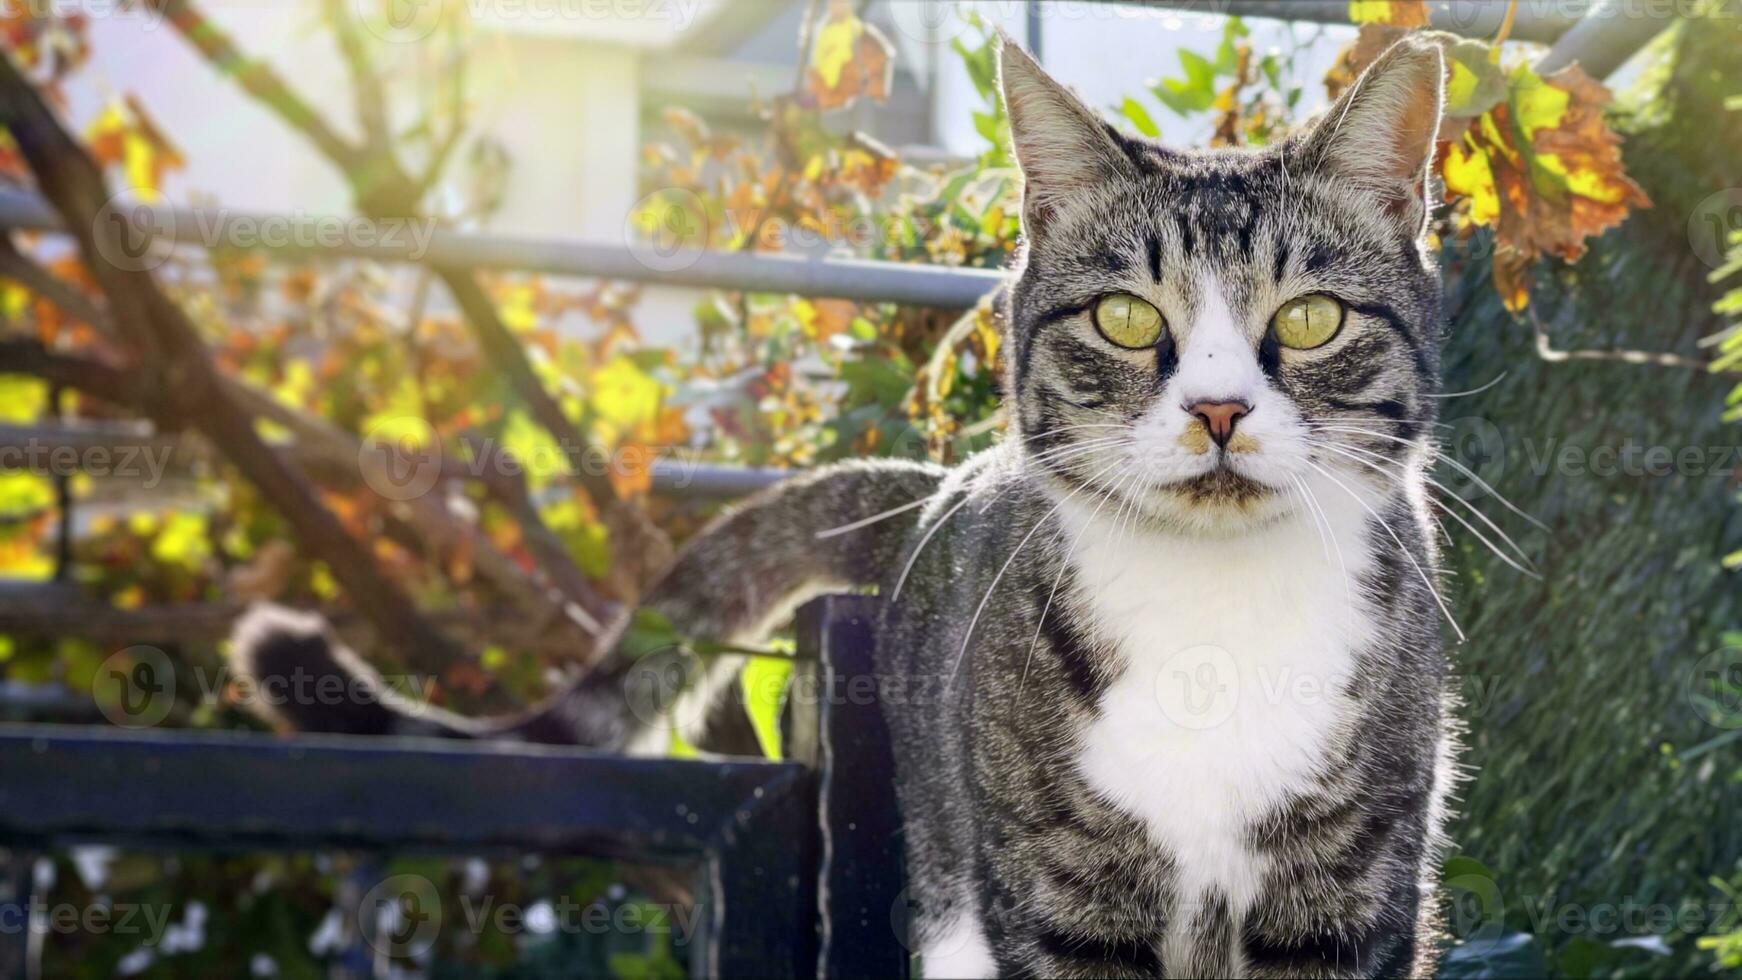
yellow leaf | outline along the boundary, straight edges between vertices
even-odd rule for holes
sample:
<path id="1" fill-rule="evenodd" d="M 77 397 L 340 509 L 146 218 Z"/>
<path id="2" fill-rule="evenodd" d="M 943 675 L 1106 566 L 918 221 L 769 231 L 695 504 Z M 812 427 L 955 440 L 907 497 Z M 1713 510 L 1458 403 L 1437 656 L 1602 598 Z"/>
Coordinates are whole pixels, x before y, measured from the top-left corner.
<path id="1" fill-rule="evenodd" d="M 1511 104 L 1514 121 L 1527 139 L 1534 139 L 1539 131 L 1561 125 L 1571 100 L 1570 92 L 1550 84 L 1527 65 L 1520 67 L 1514 75 Z"/>
<path id="2" fill-rule="evenodd" d="M 1515 249 L 1503 247 L 1496 251 L 1492 263 L 1492 279 L 1506 309 L 1514 313 L 1522 311 L 1529 303 L 1532 280 L 1530 259 Z"/>
<path id="3" fill-rule="evenodd" d="M 847 65 L 852 61 L 857 43 L 864 29 L 864 24 L 852 11 L 850 6 L 839 2 L 831 3 L 827 20 L 819 30 L 810 65 L 826 86 L 832 89 L 839 85 Z"/>
<path id="4" fill-rule="evenodd" d="M 310 570 L 310 589 L 318 597 L 329 600 L 337 598 L 340 592 L 338 584 L 332 575 L 329 568 L 323 563 L 317 563 Z"/>
<path id="5" fill-rule="evenodd" d="M 152 558 L 163 564 L 180 566 L 190 571 L 197 571 L 212 554 L 206 532 L 206 522 L 203 514 L 180 512 L 166 518 L 151 546 Z"/>
<path id="6" fill-rule="evenodd" d="M 125 171 L 128 184 L 142 201 L 152 203 L 158 200 L 156 150 L 146 139 L 136 132 L 127 134 L 124 139 Z"/>
<path id="7" fill-rule="evenodd" d="M 817 107 L 825 110 L 849 106 L 862 96 L 880 101 L 887 98 L 892 77 L 893 47 L 879 30 L 857 18 L 850 0 L 831 0 L 827 16 L 819 29 L 806 71 L 807 88 Z"/>
<path id="8" fill-rule="evenodd" d="M 1423 0 L 1351 0 L 1349 7 L 1349 22 L 1356 24 L 1380 24 L 1404 27 L 1421 27 L 1429 25 L 1429 16 Z"/>
<path id="9" fill-rule="evenodd" d="M 504 324 L 514 333 L 523 334 L 534 330 L 538 325 L 538 315 L 535 304 L 537 290 L 530 284 L 519 284 L 506 290 L 499 302 L 499 313 Z"/>
<path id="10" fill-rule="evenodd" d="M 503 446 L 524 470 L 530 487 L 535 491 L 543 489 L 552 479 L 567 471 L 567 463 L 560 446 L 547 430 L 535 423 L 525 411 L 515 410 L 508 417 L 502 436 Z"/>
<path id="11" fill-rule="evenodd" d="M 9 518 L 24 518 L 53 507 L 56 499 L 52 482 L 46 477 L 26 472 L 0 472 L 0 514 Z"/>
<path id="12" fill-rule="evenodd" d="M 619 435 L 632 432 L 639 424 L 656 420 L 663 390 L 661 384 L 638 367 L 634 361 L 626 357 L 618 357 L 607 363 L 594 373 L 589 383 L 591 407 L 598 418 L 613 428 Z"/>
<path id="13" fill-rule="evenodd" d="M 36 378 L 14 375 L 0 375 L 0 422 L 23 424 L 34 422 L 41 418 L 48 410 L 48 383 Z"/>
<path id="14" fill-rule="evenodd" d="M 1487 156 L 1481 149 L 1469 147 L 1463 141 L 1450 146 L 1442 165 L 1442 171 L 1448 193 L 1462 195 L 1470 200 L 1470 218 L 1478 226 L 1492 226 L 1498 218 L 1500 201 Z"/>

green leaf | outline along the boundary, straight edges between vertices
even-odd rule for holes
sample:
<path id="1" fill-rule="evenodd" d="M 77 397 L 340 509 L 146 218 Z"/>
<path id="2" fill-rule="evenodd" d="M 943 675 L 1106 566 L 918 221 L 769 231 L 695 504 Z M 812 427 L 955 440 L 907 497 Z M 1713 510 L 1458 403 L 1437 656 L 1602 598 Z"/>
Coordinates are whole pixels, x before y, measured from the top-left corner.
<path id="1" fill-rule="evenodd" d="M 1121 105 L 1119 110 L 1124 117 L 1132 123 L 1139 133 L 1150 138 L 1160 138 L 1161 130 L 1146 108 L 1132 97 L 1127 96 Z"/>
<path id="2" fill-rule="evenodd" d="M 626 657 L 636 659 L 651 653 L 675 648 L 683 645 L 684 639 L 667 617 L 652 608 L 643 607 L 637 609 L 619 644 L 619 648 Z"/>
<path id="3" fill-rule="evenodd" d="M 1477 41 L 1465 40 L 1445 47 L 1444 51 L 1451 70 L 1451 77 L 1446 92 L 1445 115 L 1458 118 L 1474 118 L 1486 112 L 1506 98 L 1509 90 L 1507 75 L 1489 58 L 1490 46 Z"/>
<path id="4" fill-rule="evenodd" d="M 1188 115 L 1206 110 L 1213 104 L 1215 97 L 1215 67 L 1201 56 L 1188 50 L 1179 50 L 1178 55 L 1184 74 L 1184 78 L 1165 78 L 1152 85 L 1151 90 L 1161 102 L 1178 114 Z"/>
<path id="5" fill-rule="evenodd" d="M 783 753 L 780 726 L 780 719 L 794 665 L 792 660 L 774 657 L 749 657 L 740 675 L 745 708 L 764 754 L 773 761 L 782 761 Z"/>

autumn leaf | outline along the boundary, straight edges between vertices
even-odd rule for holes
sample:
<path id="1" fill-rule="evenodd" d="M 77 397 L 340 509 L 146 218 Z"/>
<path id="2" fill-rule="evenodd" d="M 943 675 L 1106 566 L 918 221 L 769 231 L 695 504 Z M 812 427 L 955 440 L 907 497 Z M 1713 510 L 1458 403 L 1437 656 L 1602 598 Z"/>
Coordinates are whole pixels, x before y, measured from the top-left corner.
<path id="1" fill-rule="evenodd" d="M 1608 91 L 1573 65 L 1545 78 L 1523 64 L 1510 73 L 1507 98 L 1475 119 L 1443 155 L 1441 167 L 1448 195 L 1465 199 L 1470 222 L 1495 229 L 1497 246 L 1512 253 L 1505 264 L 1495 262 L 1495 282 L 1510 310 L 1528 303 L 1530 262 L 1546 253 L 1574 263 L 1584 255 L 1589 239 L 1620 223 L 1633 208 L 1650 206 L 1649 198 L 1623 171 L 1618 139 L 1601 115 L 1610 98 Z"/>
<path id="2" fill-rule="evenodd" d="M 162 177 L 167 171 L 185 169 L 185 160 L 179 151 L 153 122 L 141 103 L 131 95 L 122 100 L 108 104 L 86 131 L 86 138 L 92 157 L 100 166 L 121 168 L 129 187 L 143 202 L 155 202 L 160 197 Z"/>
<path id="3" fill-rule="evenodd" d="M 1513 248 L 1501 247 L 1496 250 L 1492 262 L 1492 276 L 1495 287 L 1506 309 L 1514 313 L 1520 312 L 1528 305 L 1532 278 L 1531 273 L 1532 260 Z"/>
<path id="4" fill-rule="evenodd" d="M 1611 94 L 1574 64 L 1544 78 L 1527 63 L 1505 71 L 1490 58 L 1494 46 L 1432 31 L 1415 34 L 1442 46 L 1447 66 L 1446 108 L 1438 136 L 1444 145 L 1436 160 L 1449 199 L 1462 199 L 1470 224 L 1494 229 L 1497 247 L 1506 257 L 1495 261 L 1494 284 L 1509 308 L 1516 311 L 1528 302 L 1531 267 L 1545 253 L 1573 263 L 1583 257 L 1589 239 L 1620 223 L 1633 208 L 1650 206 L 1649 198 L 1624 172 L 1617 136 L 1602 117 Z M 1344 88 L 1406 31 L 1386 23 L 1367 23 L 1327 76 L 1327 88 Z"/>
<path id="5" fill-rule="evenodd" d="M 1363 25 L 1376 24 L 1405 28 L 1424 27 L 1429 24 L 1429 13 L 1424 0 L 1351 0 L 1349 7 L 1349 19 L 1351 23 Z"/>
<path id="6" fill-rule="evenodd" d="M 638 426 L 657 417 L 663 392 L 661 383 L 649 375 L 629 357 L 617 357 L 593 372 L 589 385 L 590 406 L 600 422 L 607 426 L 619 438 L 635 431 Z"/>
<path id="7" fill-rule="evenodd" d="M 817 107 L 826 110 L 848 107 L 864 96 L 880 102 L 889 96 L 893 69 L 893 50 L 889 41 L 876 27 L 861 20 L 848 0 L 831 0 L 825 20 L 819 28 L 806 73 L 808 90 Z"/>

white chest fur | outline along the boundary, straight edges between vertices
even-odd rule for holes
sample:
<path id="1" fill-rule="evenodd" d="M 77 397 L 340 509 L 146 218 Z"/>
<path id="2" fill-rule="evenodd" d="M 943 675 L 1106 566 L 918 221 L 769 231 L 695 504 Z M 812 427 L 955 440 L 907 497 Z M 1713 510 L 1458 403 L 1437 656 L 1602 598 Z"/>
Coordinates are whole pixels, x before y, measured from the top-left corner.
<path id="1" fill-rule="evenodd" d="M 1121 530 L 1081 509 L 1065 511 L 1077 539 L 1073 559 L 1089 626 L 1121 652 L 1125 668 L 1100 699 L 1098 719 L 1081 734 L 1079 766 L 1091 787 L 1145 823 L 1154 840 L 1174 856 L 1184 895 L 1223 892 L 1237 916 L 1257 896 L 1265 867 L 1242 841 L 1249 825 L 1296 791 L 1308 788 L 1349 706 L 1344 693 L 1353 665 L 1351 650 L 1370 625 L 1362 613 L 1354 577 L 1370 563 L 1361 531 L 1364 510 L 1335 491 L 1318 495 L 1326 505 L 1322 520 L 1303 515 L 1243 536 L 1213 539 L 1187 539 Z"/>

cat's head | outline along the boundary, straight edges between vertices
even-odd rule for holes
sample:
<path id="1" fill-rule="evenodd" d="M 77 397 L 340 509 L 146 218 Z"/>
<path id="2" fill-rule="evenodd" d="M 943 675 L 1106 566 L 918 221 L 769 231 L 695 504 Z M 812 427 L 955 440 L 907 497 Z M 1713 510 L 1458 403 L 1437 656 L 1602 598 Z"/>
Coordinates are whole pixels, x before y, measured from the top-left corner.
<path id="1" fill-rule="evenodd" d="M 1441 109 L 1442 55 L 1432 44 L 1405 40 L 1383 55 L 1313 126 L 1261 150 L 1179 151 L 1119 133 L 1012 44 L 1001 46 L 1002 85 L 1023 182 L 1024 251 L 1007 313 L 1011 332 L 1006 381 L 1014 437 L 1068 491 L 1183 528 L 1237 529 L 1294 509 L 1296 480 L 1382 481 L 1376 465 L 1395 472 L 1416 459 L 1433 420 L 1437 383 L 1440 280 L 1426 241 L 1429 171 Z"/>

